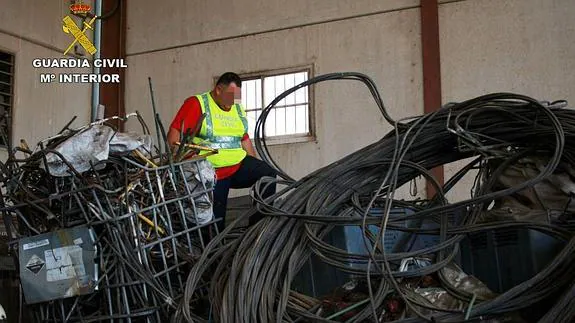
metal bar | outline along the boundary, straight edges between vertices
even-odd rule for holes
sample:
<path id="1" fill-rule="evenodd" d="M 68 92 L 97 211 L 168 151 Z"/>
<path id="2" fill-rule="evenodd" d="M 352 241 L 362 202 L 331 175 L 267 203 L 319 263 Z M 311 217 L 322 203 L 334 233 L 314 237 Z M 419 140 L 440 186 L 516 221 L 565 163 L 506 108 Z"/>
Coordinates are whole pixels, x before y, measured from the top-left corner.
<path id="1" fill-rule="evenodd" d="M 188 262 L 184 261 L 182 262 L 176 262 L 176 264 L 169 267 L 161 271 L 154 274 L 154 278 L 158 278 L 162 276 L 163 275 L 169 274 L 171 272 L 175 269 L 177 269 L 182 266 L 188 264 Z"/>
<path id="2" fill-rule="evenodd" d="M 185 217 L 185 210 L 182 202 L 177 200 L 177 206 L 179 210 L 179 218 L 183 226 L 184 231 L 188 230 L 188 224 Z M 184 183 L 184 187 L 185 195 L 189 195 L 191 193 L 189 190 L 189 185 L 183 168 L 180 164 L 177 169 L 178 170 L 177 174 L 181 175 L 181 182 Z M 192 240 L 189 233 L 185 236 L 188 247 L 188 252 L 192 253 Z M 176 187 L 172 181 L 172 187 L 174 191 L 178 191 Z M 194 211 L 195 211 L 195 206 L 193 207 Z"/>
<path id="3" fill-rule="evenodd" d="M 288 134 L 287 129 L 287 102 L 288 104 L 287 97 L 284 100 L 286 104 L 283 108 L 284 110 L 284 126 L 283 124 L 284 135 L 286 135 Z M 288 74 L 285 74 L 284 77 L 284 89 L 282 90 L 286 91 L 287 90 L 286 81 L 287 83 L 286 78 Z M 292 94 L 293 96 L 293 93 Z"/>
<path id="4" fill-rule="evenodd" d="M 278 112 L 276 109 L 274 112 L 274 132 L 273 136 L 277 136 L 278 132 Z M 275 79 L 274 77 L 274 95 L 277 99 L 278 95 L 278 85 L 276 81 L 277 80 L 277 76 Z M 284 103 L 285 101 L 285 97 L 284 99 Z"/>
<path id="5" fill-rule="evenodd" d="M 254 105 L 253 105 L 256 109 L 258 108 L 262 108 L 260 107 L 259 107 L 257 103 L 258 103 L 257 98 L 257 81 L 254 81 L 254 95 L 253 97 L 254 101 Z"/>
<path id="6" fill-rule="evenodd" d="M 175 232 L 171 219 L 172 219 L 172 215 L 169 210 L 167 205 L 164 205 L 163 208 L 166 215 L 165 223 L 167 221 L 167 227 L 171 235 Z M 170 239 L 172 251 L 173 259 L 177 265 L 178 261 L 178 255 L 176 243 L 176 238 Z M 175 295 L 173 288 L 172 280 L 168 272 L 166 276 L 169 285 L 168 288 L 171 296 L 174 297 Z M 168 173 L 168 180 L 175 186 L 174 180 L 175 180 L 174 176 L 176 176 L 175 171 L 168 170 L 167 175 Z M 169 272 L 167 261 L 164 261 L 164 269 Z M 157 177 L 158 182 L 158 186 L 166 184 L 161 182 L 160 177 Z M 164 195 L 160 190 L 162 200 L 166 200 Z M 162 254 L 164 259 L 166 259 L 164 251 Z M 161 249 L 163 244 L 160 244 Z M 182 286 L 180 279 L 180 286 Z"/>
<path id="7" fill-rule="evenodd" d="M 284 105 L 277 105 L 272 108 L 273 109 L 285 108 L 290 107 L 304 106 L 310 104 L 307 102 L 303 103 L 288 104 Z M 246 112 L 259 111 L 263 110 L 261 109 L 253 109 L 249 110 L 246 110 Z"/>
<path id="8" fill-rule="evenodd" d="M 216 149 L 214 149 L 207 147 L 199 145 L 191 144 L 183 144 L 184 147 L 190 148 L 207 151 L 216 153 L 219 151 Z M 174 144 L 179 146 L 183 145 L 179 142 L 175 142 Z"/>
<path id="9" fill-rule="evenodd" d="M 298 108 L 294 107 L 294 114 L 293 119 L 294 117 L 293 126 L 293 133 L 297 133 L 297 119 L 296 117 L 297 109 Z M 293 94 L 292 92 L 293 98 L 293 104 L 296 104 L 297 102 L 297 92 L 296 90 Z M 296 74 L 298 73 L 293 73 L 293 80 L 294 86 L 297 86 L 299 84 L 296 84 Z"/>
<path id="10" fill-rule="evenodd" d="M 305 113 L 305 127 L 304 131 L 309 134 L 309 105 L 307 105 L 307 109 L 304 109 Z"/>
<path id="11" fill-rule="evenodd" d="M 217 223 L 218 222 L 222 220 L 220 219 L 215 219 L 205 224 L 196 226 L 188 229 L 187 231 L 182 231 L 172 235 L 168 237 L 162 238 L 157 239 L 153 242 L 145 245 L 144 248 L 148 248 L 152 247 L 156 245 L 161 245 L 161 243 L 165 242 L 171 239 L 173 239 L 194 231 L 200 231 L 204 227 L 208 227 L 209 225 Z"/>
<path id="12" fill-rule="evenodd" d="M 93 221 L 89 223 L 93 225 L 101 224 L 105 222 L 116 222 L 127 219 L 132 216 L 152 210 L 153 211 L 157 209 L 160 206 L 173 203 L 190 198 L 189 196 L 183 196 L 185 197 L 180 197 L 172 199 L 166 201 L 142 208 L 135 212 L 129 212 L 125 214 L 106 221 Z M 206 192 L 196 192 L 190 197 L 195 199 Z M 23 204 L 26 205 L 28 204 Z"/>
<path id="13" fill-rule="evenodd" d="M 310 100 L 309 89 L 308 87 L 304 87 L 304 96 L 307 100 L 306 99 L 307 103 L 306 102 L 307 107 L 305 110 L 305 118 L 306 120 L 304 132 L 308 134 L 311 134 L 310 124 L 311 122 L 311 117 L 309 112 L 310 106 Z M 310 71 L 306 71 L 305 73 L 305 77 L 304 81 L 306 81 L 310 78 L 308 76 L 309 72 Z"/>
<path id="14" fill-rule="evenodd" d="M 259 111 L 260 113 L 259 114 L 261 115 L 261 111 L 263 111 L 263 108 L 267 106 L 266 102 L 265 101 L 265 90 L 264 92 L 265 86 L 265 78 L 262 74 L 260 77 L 260 81 L 261 101 L 261 106 Z M 256 118 L 256 123 L 259 118 L 258 111 L 256 110 L 255 114 Z M 255 135 L 255 125 L 254 127 L 254 137 Z"/>
<path id="15" fill-rule="evenodd" d="M 91 89 L 92 96 L 91 117 L 91 122 L 96 121 L 97 117 L 98 107 L 100 103 L 100 90 L 98 82 L 93 82 Z M 94 45 L 97 51 L 94 55 L 95 60 L 100 58 L 101 52 L 101 41 L 102 23 L 101 19 L 97 19 L 95 23 L 94 30 Z M 95 0 L 95 15 L 100 18 L 102 14 L 102 0 Z M 93 74 L 100 74 L 100 68 L 94 65 L 93 68 Z"/>
<path id="16" fill-rule="evenodd" d="M 297 118 L 298 114 L 298 110 L 297 107 L 298 106 L 294 107 L 294 132 L 297 133 L 298 131 L 297 125 L 298 123 Z M 294 93 L 295 95 L 295 92 Z M 296 100 L 297 102 L 297 99 Z"/>
<path id="17" fill-rule="evenodd" d="M 435 111 L 441 107 L 441 91 L 440 58 L 439 29 L 438 4 L 438 0 L 421 0 L 421 33 L 422 51 L 423 73 L 424 113 L 430 113 Z M 444 185 L 444 170 L 442 165 L 431 170 L 432 175 L 434 176 L 440 185 Z M 426 186 L 427 198 L 431 198 L 436 194 L 435 189 L 430 181 L 426 181 Z"/>
<path id="18" fill-rule="evenodd" d="M 247 109 L 245 110 L 247 114 L 247 112 L 250 112 L 256 111 L 260 111 L 263 109 Z"/>
<path id="19" fill-rule="evenodd" d="M 152 192 L 151 196 L 154 205 L 159 204 L 156 197 L 156 193 L 153 188 L 152 181 L 148 172 L 146 172 L 146 176 L 148 188 L 150 192 Z M 158 226 L 158 218 L 165 221 L 163 217 L 159 213 L 159 208 L 153 208 L 153 219 L 156 230 L 156 234 L 158 234 L 157 230 Z M 157 171 L 155 171 L 155 180 L 161 185 L 158 185 L 157 189 L 160 190 L 158 193 L 160 193 L 159 198 L 164 202 L 165 200 L 161 191 L 162 189 L 161 184 L 161 178 Z M 170 295 L 173 295 L 172 285 L 171 281 L 168 275 L 168 286 Z M 166 255 L 166 251 L 164 247 L 163 243 L 158 243 L 162 255 Z M 167 262 L 165 257 L 162 257 L 162 263 L 165 269 L 167 266 Z M 169 227 L 170 235 L 174 232 Z M 170 236 L 168 240 L 172 239 L 173 236 Z M 165 202 L 162 206 L 166 206 Z M 145 245 L 143 249 L 146 249 Z M 169 213 L 166 214 L 169 216 Z"/>

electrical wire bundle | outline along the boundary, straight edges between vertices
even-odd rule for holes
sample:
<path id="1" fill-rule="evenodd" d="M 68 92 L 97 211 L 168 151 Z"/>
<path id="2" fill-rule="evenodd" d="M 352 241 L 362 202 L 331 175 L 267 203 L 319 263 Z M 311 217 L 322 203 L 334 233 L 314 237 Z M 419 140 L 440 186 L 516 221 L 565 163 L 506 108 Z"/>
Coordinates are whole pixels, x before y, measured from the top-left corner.
<path id="1" fill-rule="evenodd" d="M 490 94 L 459 103 L 452 103 L 435 112 L 406 120 L 394 121 L 388 113 L 373 81 L 365 75 L 357 73 L 337 73 L 319 76 L 302 83 L 280 95 L 264 109 L 256 127 L 256 148 L 261 157 L 276 169 L 282 180 L 263 178 L 250 191 L 258 206 L 232 223 L 210 243 L 190 272 L 184 296 L 173 321 L 202 322 L 213 320 L 219 322 L 333 322 L 335 318 L 322 315 L 321 307 L 311 301 L 306 307 L 290 290 L 295 277 L 312 255 L 332 266 L 367 280 L 369 297 L 353 306 L 355 314 L 346 322 L 378 322 L 385 311 L 385 300 L 394 295 L 401 298 L 413 316 L 403 318 L 401 322 L 453 322 L 486 320 L 527 308 L 541 301 L 563 293 L 555 307 L 543 318 L 543 322 L 567 322 L 574 319 L 575 312 L 570 305 L 575 275 L 570 269 L 575 263 L 575 239 L 570 231 L 556 224 L 521 221 L 503 221 L 492 223 L 479 223 L 478 218 L 494 201 L 530 188 L 548 177 L 561 165 L 574 163 L 575 147 L 566 144 L 575 137 L 575 111 L 563 108 L 566 102 L 543 103 L 525 96 L 507 93 Z M 265 141 L 264 125 L 268 114 L 279 101 L 301 88 L 330 80 L 358 80 L 368 87 L 385 119 L 394 129 L 378 141 L 296 181 L 285 173 L 272 158 Z M 467 234 L 502 228 L 527 228 L 543 232 L 565 242 L 564 248 L 545 269 L 527 281 L 491 299 L 483 299 L 459 289 L 446 277 L 445 267 L 453 262 L 460 251 L 459 244 Z M 465 310 L 449 310 L 432 306 L 433 316 L 421 314 L 421 308 L 428 307 L 409 296 L 401 280 L 433 274 L 438 276 L 442 287 L 453 297 L 469 305 Z M 497 190 L 496 180 L 509 166 L 527 156 L 544 156 L 548 162 L 537 176 L 513 187 Z M 397 230 L 417 234 L 436 234 L 440 239 L 436 245 L 414 251 L 386 250 L 382 242 L 387 230 Z M 354 254 L 323 241 L 336 226 L 361 226 L 367 254 Z M 432 199 L 411 201 L 397 200 L 396 189 L 422 175 L 433 183 L 437 193 Z M 473 168 L 479 169 L 472 197 L 464 201 L 449 203 L 445 195 Z M 431 168 L 470 157 L 476 158 L 441 187 L 429 172 Z M 200 315 L 198 305 L 190 303 L 204 277 L 212 277 L 208 287 L 211 306 L 209 317 Z M 268 216 L 239 234 L 237 229 L 241 221 L 258 211 Z M 400 270 L 401 260 L 422 257 L 430 260 L 430 265 Z M 286 187 L 264 200 L 261 194 L 272 181 Z M 435 222 L 435 228 L 404 227 L 405 220 Z M 391 210 L 406 207 L 415 211 L 398 217 Z M 382 211 L 380 216 L 372 216 L 376 208 Z M 378 226 L 375 234 L 369 227 Z"/>

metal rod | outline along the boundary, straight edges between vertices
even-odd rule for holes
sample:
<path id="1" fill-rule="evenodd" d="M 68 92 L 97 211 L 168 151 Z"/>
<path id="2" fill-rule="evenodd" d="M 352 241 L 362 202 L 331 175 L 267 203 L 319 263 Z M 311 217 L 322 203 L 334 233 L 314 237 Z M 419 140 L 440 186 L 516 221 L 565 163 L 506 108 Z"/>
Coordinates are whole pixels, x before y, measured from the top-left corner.
<path id="1" fill-rule="evenodd" d="M 91 119 L 92 123 L 97 120 L 97 115 L 100 97 L 100 85 L 98 82 L 94 82 L 91 89 L 92 91 Z M 102 23 L 101 19 L 96 19 L 95 23 L 94 32 L 94 45 L 97 50 L 94 56 L 94 60 L 100 59 L 101 51 L 101 39 Z M 102 14 L 102 0 L 95 0 L 95 13 L 96 17 L 100 17 Z M 100 68 L 96 66 L 97 64 L 93 64 L 93 74 L 100 74 Z"/>
<path id="2" fill-rule="evenodd" d="M 158 114 L 157 114 L 154 95 L 151 77 L 148 77 L 149 86 L 151 102 L 152 106 L 155 123 L 155 126 L 157 138 L 157 144 L 158 150 L 160 157 L 160 164 L 162 164 L 162 151 L 161 136 L 159 126 L 157 119 Z"/>

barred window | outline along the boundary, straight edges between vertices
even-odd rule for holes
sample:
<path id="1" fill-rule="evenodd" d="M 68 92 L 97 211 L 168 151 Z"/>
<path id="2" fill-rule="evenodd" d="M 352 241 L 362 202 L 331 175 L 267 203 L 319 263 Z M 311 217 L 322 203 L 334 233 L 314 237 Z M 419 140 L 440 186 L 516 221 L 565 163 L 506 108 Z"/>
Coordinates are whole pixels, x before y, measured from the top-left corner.
<path id="1" fill-rule="evenodd" d="M 14 62 L 14 55 L 6 52 L 0 51 L 0 146 L 7 147 L 9 142 L 11 139 L 11 115 L 13 107 Z"/>
<path id="2" fill-rule="evenodd" d="M 261 115 L 263 109 L 267 106 L 277 97 L 285 91 L 309 79 L 310 75 L 310 68 L 287 70 L 246 75 L 239 75 L 242 79 L 242 103 L 245 107 L 248 119 L 250 137 L 254 139 L 256 122 Z M 308 87 L 304 87 L 284 98 L 272 109 L 267 117 L 265 127 L 265 136 L 272 143 L 288 143 L 301 141 L 312 136 L 312 119 L 310 94 Z"/>

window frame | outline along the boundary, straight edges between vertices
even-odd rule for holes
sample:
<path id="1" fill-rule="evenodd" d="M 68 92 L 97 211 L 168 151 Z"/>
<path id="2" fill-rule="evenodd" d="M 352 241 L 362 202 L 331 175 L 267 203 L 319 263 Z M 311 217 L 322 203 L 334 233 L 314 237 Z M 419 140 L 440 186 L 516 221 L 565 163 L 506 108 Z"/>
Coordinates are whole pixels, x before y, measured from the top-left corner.
<path id="1" fill-rule="evenodd" d="M 16 60 L 17 60 L 15 52 L 2 47 L 0 47 L 0 52 L 10 55 L 12 59 L 11 65 L 12 67 L 12 71 L 10 75 L 11 79 L 10 89 L 10 93 L 6 93 L 10 96 L 10 102 L 7 107 L 8 113 L 6 124 L 7 124 L 7 141 L 4 145 L 0 143 L 0 151 L 4 151 L 8 149 L 12 145 L 13 135 L 13 119 L 15 103 L 16 81 L 16 64 L 17 66 Z M 5 63 L 0 63 L 1 64 Z"/>
<path id="2" fill-rule="evenodd" d="M 266 138 L 266 145 L 278 145 L 298 143 L 311 142 L 316 141 L 316 136 L 314 98 L 314 87 L 310 86 L 308 89 L 308 133 L 306 134 L 297 134 L 281 135 L 269 137 Z M 314 77 L 314 65 L 303 65 L 293 67 L 244 73 L 237 73 L 243 81 L 262 79 L 262 87 L 263 87 L 263 79 L 266 77 L 276 76 L 284 74 L 288 74 L 304 72 L 308 73 L 307 78 L 308 80 Z M 247 111 L 254 111 L 257 109 L 250 109 L 250 107 L 245 107 Z M 214 85 L 219 77 L 219 76 L 215 76 L 214 79 Z M 262 98 L 262 106 L 264 101 L 263 96 Z M 262 89 L 262 95 L 264 96 L 263 88 Z M 263 105 L 261 109 L 266 108 Z"/>

